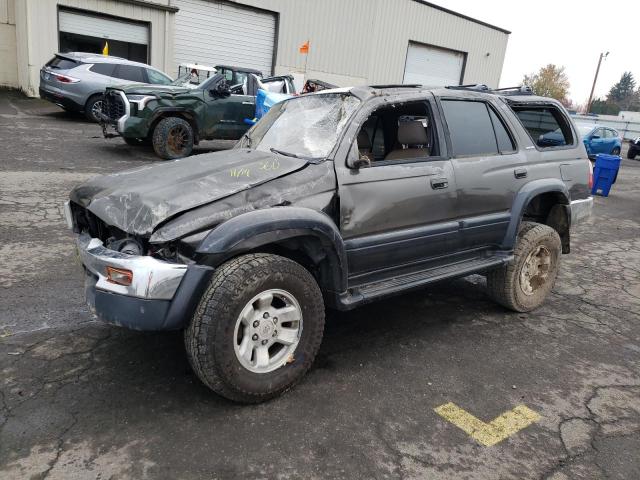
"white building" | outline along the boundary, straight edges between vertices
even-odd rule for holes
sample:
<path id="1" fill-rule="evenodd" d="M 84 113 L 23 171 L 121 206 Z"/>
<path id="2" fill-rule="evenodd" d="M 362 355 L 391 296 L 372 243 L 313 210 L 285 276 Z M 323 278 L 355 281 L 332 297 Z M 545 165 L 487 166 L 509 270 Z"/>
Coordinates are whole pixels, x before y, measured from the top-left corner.
<path id="1" fill-rule="evenodd" d="M 175 76 L 179 62 L 235 65 L 260 69 L 265 75 L 297 72 L 338 85 L 412 83 L 431 85 L 478 83 L 496 87 L 500 78 L 509 32 L 422 0 L 247 0 L 225 1 L 199 0 L 0 0 L 0 85 L 20 88 L 29 95 L 37 96 L 40 68 L 58 51 L 101 51 L 105 41 L 109 42 L 110 54 L 146 62 Z M 307 41 L 310 45 L 309 54 L 299 53 L 299 46 Z"/>

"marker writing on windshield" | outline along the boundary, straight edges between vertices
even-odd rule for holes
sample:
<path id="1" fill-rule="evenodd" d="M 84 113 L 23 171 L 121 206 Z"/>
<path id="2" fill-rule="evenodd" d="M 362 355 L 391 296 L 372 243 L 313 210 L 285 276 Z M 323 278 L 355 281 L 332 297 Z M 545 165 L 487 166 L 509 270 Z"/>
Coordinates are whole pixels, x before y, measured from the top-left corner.
<path id="1" fill-rule="evenodd" d="M 246 168 L 234 168 L 230 170 L 230 175 L 233 177 L 240 177 L 244 176 L 246 177 L 250 177 L 250 169 Z"/>
<path id="2" fill-rule="evenodd" d="M 276 159 L 272 160 L 262 161 L 260 166 L 259 169 L 261 170 L 265 170 L 269 171 L 278 170 L 280 166 L 279 160 Z"/>

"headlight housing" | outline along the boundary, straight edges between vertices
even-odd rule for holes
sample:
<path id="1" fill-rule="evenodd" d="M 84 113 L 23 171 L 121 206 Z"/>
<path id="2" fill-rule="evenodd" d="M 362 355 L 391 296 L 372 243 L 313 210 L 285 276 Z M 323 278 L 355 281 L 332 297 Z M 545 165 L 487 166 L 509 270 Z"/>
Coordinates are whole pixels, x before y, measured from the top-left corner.
<path id="1" fill-rule="evenodd" d="M 156 97 L 151 95 L 131 94 L 133 95 L 126 95 L 129 102 L 136 105 L 138 111 L 143 111 L 149 101 L 157 99 Z"/>

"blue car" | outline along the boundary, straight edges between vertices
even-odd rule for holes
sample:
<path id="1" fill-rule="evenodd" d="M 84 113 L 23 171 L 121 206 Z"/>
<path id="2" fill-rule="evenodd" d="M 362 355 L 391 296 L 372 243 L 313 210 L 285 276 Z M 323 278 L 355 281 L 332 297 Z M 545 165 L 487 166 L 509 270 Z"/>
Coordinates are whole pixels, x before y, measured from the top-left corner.
<path id="1" fill-rule="evenodd" d="M 611 128 L 594 125 L 584 125 L 577 124 L 578 131 L 581 135 L 589 157 L 592 158 L 597 154 L 602 153 L 616 155 L 620 155 L 622 144 L 622 140 L 618 132 Z"/>

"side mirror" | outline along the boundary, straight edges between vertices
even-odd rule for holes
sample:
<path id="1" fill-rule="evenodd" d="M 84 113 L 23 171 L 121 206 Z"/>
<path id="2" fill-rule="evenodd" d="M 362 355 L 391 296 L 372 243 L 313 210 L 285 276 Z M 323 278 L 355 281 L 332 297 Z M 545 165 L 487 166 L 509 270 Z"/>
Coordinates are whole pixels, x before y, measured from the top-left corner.
<path id="1" fill-rule="evenodd" d="M 599 135 L 595 135 L 595 134 L 591 136 L 590 139 L 599 139 L 600 137 Z"/>
<path id="2" fill-rule="evenodd" d="M 359 153 L 356 155 L 350 154 L 347 160 L 347 166 L 353 169 L 357 169 L 369 167 L 371 166 L 371 160 L 368 155 L 364 155 Z"/>
<path id="3" fill-rule="evenodd" d="M 213 96 L 218 97 L 222 97 L 222 98 L 230 96 L 231 92 L 229 87 L 226 81 L 222 80 L 210 91 Z"/>

